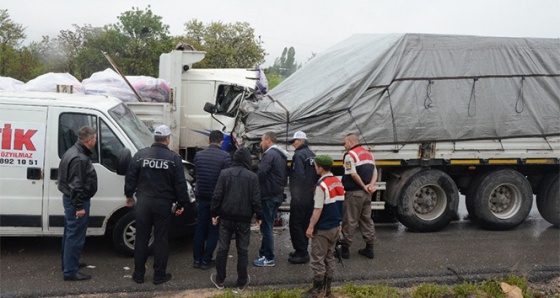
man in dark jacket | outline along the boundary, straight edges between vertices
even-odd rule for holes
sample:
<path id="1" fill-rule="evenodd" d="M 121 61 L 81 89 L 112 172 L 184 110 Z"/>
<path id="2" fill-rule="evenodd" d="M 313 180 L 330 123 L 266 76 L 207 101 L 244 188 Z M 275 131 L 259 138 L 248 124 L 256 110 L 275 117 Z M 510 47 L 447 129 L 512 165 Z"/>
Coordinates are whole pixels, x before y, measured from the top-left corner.
<path id="1" fill-rule="evenodd" d="M 198 204 L 198 221 L 194 238 L 193 251 L 193 256 L 194 260 L 193 267 L 198 268 L 207 269 L 213 267 L 215 263 L 213 259 L 213 255 L 218 241 L 218 227 L 212 224 L 210 213 L 210 206 L 217 180 L 221 170 L 231 166 L 231 155 L 221 149 L 224 136 L 221 131 L 215 130 L 210 133 L 209 140 L 210 144 L 208 148 L 196 153 L 194 160 L 196 171 L 196 184 L 195 193 Z"/>
<path id="2" fill-rule="evenodd" d="M 63 154 L 59 167 L 58 188 L 63 194 L 63 205 L 65 210 L 65 214 L 64 218 L 65 222 L 64 231 L 62 242 L 62 268 L 65 281 L 87 280 L 92 276 L 78 272 L 80 256 L 83 250 L 88 225 L 90 206 L 90 200 L 95 194 L 97 190 L 97 175 L 90 158 L 93 149 L 96 143 L 97 136 L 96 129 L 86 126 L 80 129 L 78 133 L 78 141 Z"/>
<path id="3" fill-rule="evenodd" d="M 261 139 L 261 146 L 264 152 L 263 156 L 258 168 L 258 174 L 260 185 L 261 197 L 263 212 L 263 221 L 260 230 L 262 234 L 262 239 L 261 246 L 259 250 L 259 258 L 253 261 L 253 265 L 261 267 L 268 267 L 275 266 L 273 228 L 278 209 L 284 200 L 284 188 L 286 185 L 287 175 L 287 161 L 286 154 L 276 144 L 277 141 L 275 132 L 266 132 Z"/>
<path id="4" fill-rule="evenodd" d="M 172 218 L 172 214 L 181 215 L 187 202 L 187 187 L 182 160 L 179 155 L 167 148 L 170 142 L 171 132 L 167 126 L 161 125 L 154 130 L 154 142 L 151 147 L 139 150 L 134 156 L 129 166 L 125 181 L 125 195 L 127 199 L 126 204 L 129 208 L 135 206 L 136 218 L 135 261 L 135 267 L 132 279 L 137 283 L 144 283 L 145 265 L 147 260 L 150 235 L 153 227 L 154 231 L 154 246 L 153 250 L 154 260 L 153 266 L 154 270 L 153 281 L 155 285 L 167 282 L 172 278 L 171 274 L 166 272 L 169 250 L 168 237 Z"/>
<path id="5" fill-rule="evenodd" d="M 309 223 L 313 210 L 313 204 L 314 188 L 318 178 L 313 162 L 314 154 L 308 147 L 306 134 L 301 131 L 296 131 L 290 142 L 295 149 L 292 161 L 291 173 L 289 181 L 289 185 L 291 197 L 290 202 L 290 211 L 289 224 L 290 236 L 295 252 L 290 252 L 288 262 L 295 264 L 300 264 L 309 262 L 308 243 L 308 239 L 305 233 Z"/>
<path id="6" fill-rule="evenodd" d="M 251 156 L 247 148 L 239 148 L 234 155 L 233 167 L 221 171 L 215 190 L 211 208 L 212 220 L 214 225 L 219 225 L 219 246 L 216 259 L 216 267 L 217 273 L 211 275 L 211 279 L 218 289 L 223 289 L 226 276 L 226 268 L 231 238 L 235 233 L 238 256 L 237 271 L 238 276 L 237 281 L 238 290 L 243 291 L 249 283 L 251 277 L 247 274 L 248 258 L 248 248 L 250 240 L 250 225 L 254 213 L 259 226 L 262 216 L 262 211 L 258 177 L 255 173 L 251 172 Z"/>

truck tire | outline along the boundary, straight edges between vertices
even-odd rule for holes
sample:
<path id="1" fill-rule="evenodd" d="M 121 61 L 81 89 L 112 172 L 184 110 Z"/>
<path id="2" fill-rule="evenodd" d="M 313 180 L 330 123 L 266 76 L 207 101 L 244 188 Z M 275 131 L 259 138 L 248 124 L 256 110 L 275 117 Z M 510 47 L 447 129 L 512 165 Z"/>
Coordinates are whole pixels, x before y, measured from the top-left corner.
<path id="1" fill-rule="evenodd" d="M 526 178 L 520 173 L 514 170 L 508 169 L 504 169 L 489 173 L 483 177 L 475 191 L 472 199 L 474 219 L 482 228 L 493 230 L 507 230 L 518 226 L 525 220 L 531 210 L 533 198 L 532 189 L 530 184 Z"/>
<path id="2" fill-rule="evenodd" d="M 411 176 L 404 185 L 399 195 L 397 210 L 397 217 L 399 221 L 411 230 L 421 232 L 427 232 L 438 231 L 446 226 L 455 218 L 456 218 L 459 200 L 458 189 L 455 183 L 450 176 L 440 170 L 428 169 L 419 172 Z"/>
<path id="3" fill-rule="evenodd" d="M 471 181 L 465 194 L 465 202 L 466 208 L 468 212 L 469 220 L 476 222 L 477 218 L 476 217 L 475 207 L 474 205 L 476 193 L 479 186 L 481 182 L 486 176 L 488 174 L 480 174 Z"/>
<path id="4" fill-rule="evenodd" d="M 546 177 L 543 180 L 539 185 L 536 202 L 539 212 L 544 219 L 552 224 L 556 227 L 560 227 L 560 190 L 559 181 L 560 177 L 559 174 L 554 174 Z"/>
<path id="5" fill-rule="evenodd" d="M 113 230 L 113 242 L 116 249 L 125 256 L 132 257 L 134 256 L 134 248 L 136 232 L 135 224 L 136 220 L 136 213 L 133 211 L 127 213 L 118 220 Z M 153 231 L 149 242 L 149 250 L 151 251 L 153 247 L 154 242 Z"/>

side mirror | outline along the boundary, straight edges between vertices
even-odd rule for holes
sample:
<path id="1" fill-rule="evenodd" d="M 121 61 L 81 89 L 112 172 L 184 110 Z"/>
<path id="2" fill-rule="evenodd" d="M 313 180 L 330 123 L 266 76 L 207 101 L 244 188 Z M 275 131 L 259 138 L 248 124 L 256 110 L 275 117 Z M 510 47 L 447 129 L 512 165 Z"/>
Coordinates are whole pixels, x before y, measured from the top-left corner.
<path id="1" fill-rule="evenodd" d="M 119 151 L 117 159 L 117 166 L 116 168 L 117 174 L 122 176 L 126 175 L 128 168 L 129 165 L 132 158 L 131 152 L 128 148 L 124 148 Z"/>
<path id="2" fill-rule="evenodd" d="M 213 104 L 209 102 L 207 102 L 204 106 L 203 110 L 208 113 L 213 114 L 216 112 L 216 106 Z"/>

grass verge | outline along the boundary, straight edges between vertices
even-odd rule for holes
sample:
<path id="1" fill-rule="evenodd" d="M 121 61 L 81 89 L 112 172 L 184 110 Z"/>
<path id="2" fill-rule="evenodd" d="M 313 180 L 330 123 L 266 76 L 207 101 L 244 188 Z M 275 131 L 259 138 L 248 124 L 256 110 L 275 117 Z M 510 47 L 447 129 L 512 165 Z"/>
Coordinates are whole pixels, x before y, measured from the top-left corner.
<path id="1" fill-rule="evenodd" d="M 361 285 L 347 284 L 343 286 L 333 288 L 331 297 L 338 298 L 438 298 L 507 298 L 506 294 L 501 287 L 502 282 L 518 287 L 521 291 L 524 298 L 560 298 L 560 286 L 553 284 L 559 282 L 560 278 L 553 279 L 551 286 L 537 287 L 531 287 L 527 279 L 514 275 L 506 277 L 494 278 L 478 282 L 464 282 L 459 284 L 449 285 L 442 285 L 431 283 L 422 284 L 406 288 L 399 288 L 386 285 Z M 239 297 L 262 298 L 284 298 L 301 297 L 303 292 L 307 289 L 271 289 L 264 291 L 253 291 L 238 293 L 231 290 L 227 290 L 211 297 L 220 298 L 234 298 Z"/>

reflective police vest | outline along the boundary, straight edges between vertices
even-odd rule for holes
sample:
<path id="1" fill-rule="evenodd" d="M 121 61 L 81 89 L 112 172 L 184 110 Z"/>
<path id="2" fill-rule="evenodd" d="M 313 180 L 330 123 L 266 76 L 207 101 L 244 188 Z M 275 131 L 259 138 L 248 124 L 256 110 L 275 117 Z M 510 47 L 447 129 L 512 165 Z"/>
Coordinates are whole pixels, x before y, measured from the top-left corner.
<path id="1" fill-rule="evenodd" d="M 339 226 L 342 220 L 342 210 L 344 198 L 344 188 L 341 181 L 336 176 L 326 176 L 318 181 L 317 185 L 323 192 L 325 196 L 323 208 L 319 219 L 315 226 L 315 229 L 320 230 L 327 230 Z"/>
<path id="2" fill-rule="evenodd" d="M 372 179 L 375 168 L 375 160 L 373 156 L 367 149 L 362 146 L 357 145 L 346 153 L 344 156 L 344 160 L 346 159 L 346 155 L 348 155 L 352 158 L 354 162 L 356 167 L 356 171 L 362 180 L 363 184 L 368 184 Z M 353 180 L 351 176 L 345 174 L 342 179 L 343 184 L 346 191 L 350 191 L 361 190 L 360 186 Z"/>

